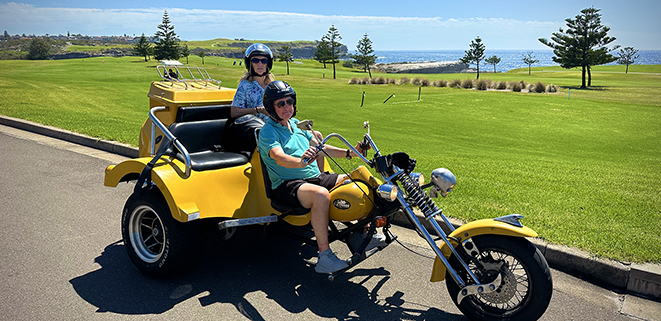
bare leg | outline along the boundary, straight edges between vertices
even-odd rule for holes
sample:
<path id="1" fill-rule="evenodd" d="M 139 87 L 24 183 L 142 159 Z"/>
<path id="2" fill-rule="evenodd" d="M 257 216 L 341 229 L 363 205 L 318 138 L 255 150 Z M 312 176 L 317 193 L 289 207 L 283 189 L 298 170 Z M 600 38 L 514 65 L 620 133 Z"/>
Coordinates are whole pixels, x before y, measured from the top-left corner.
<path id="1" fill-rule="evenodd" d="M 328 249 L 329 249 L 328 234 L 329 209 L 330 201 L 330 194 L 324 187 L 308 183 L 301 185 L 297 192 L 297 196 L 302 206 L 311 209 L 311 224 L 316 238 L 320 253 Z"/>

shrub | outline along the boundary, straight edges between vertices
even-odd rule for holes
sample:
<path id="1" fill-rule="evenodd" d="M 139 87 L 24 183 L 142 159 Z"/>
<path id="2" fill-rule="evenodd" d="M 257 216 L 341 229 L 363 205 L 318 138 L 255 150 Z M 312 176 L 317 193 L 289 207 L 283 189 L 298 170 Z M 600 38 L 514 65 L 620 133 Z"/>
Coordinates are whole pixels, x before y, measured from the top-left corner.
<path id="1" fill-rule="evenodd" d="M 379 77 L 373 78 L 371 81 L 372 84 L 385 84 L 386 82 L 384 77 L 380 76 Z"/>
<path id="2" fill-rule="evenodd" d="M 431 82 L 427 79 L 426 78 L 422 78 L 420 82 L 420 86 L 425 87 L 426 87 L 430 86 Z"/>
<path id="3" fill-rule="evenodd" d="M 546 88 L 544 84 L 540 81 L 539 81 L 532 86 L 532 91 L 538 93 L 544 93 Z"/>
<path id="4" fill-rule="evenodd" d="M 546 87 L 546 92 L 549 93 L 554 93 L 558 92 L 558 88 L 555 85 L 551 84 Z"/>
<path id="5" fill-rule="evenodd" d="M 416 78 L 418 77 L 411 79 L 411 84 L 415 85 L 416 86 L 420 86 L 421 80 L 421 78 Z"/>
<path id="6" fill-rule="evenodd" d="M 447 87 L 448 83 L 446 80 L 437 80 L 433 82 L 433 86 L 436 87 Z"/>
<path id="7" fill-rule="evenodd" d="M 490 81 L 482 79 L 480 79 L 475 82 L 475 88 L 479 90 L 487 90 L 490 84 Z"/>
<path id="8" fill-rule="evenodd" d="M 523 80 L 521 80 L 520 83 L 522 89 L 525 88 L 527 88 L 528 84 Z"/>
<path id="9" fill-rule="evenodd" d="M 512 91 L 517 92 L 521 92 L 522 88 L 522 86 L 521 82 L 513 82 L 512 84 L 511 82 L 511 87 Z"/>
<path id="10" fill-rule="evenodd" d="M 410 83 L 410 79 L 408 77 L 404 76 L 402 76 L 399 81 L 400 86 L 401 85 L 405 84 L 409 84 Z"/>
<path id="11" fill-rule="evenodd" d="M 449 82 L 448 87 L 455 88 L 460 88 L 461 84 L 461 80 L 457 79 L 454 79 Z"/>
<path id="12" fill-rule="evenodd" d="M 363 77 L 361 81 L 361 84 L 370 84 L 370 79 L 366 77 Z"/>
<path id="13" fill-rule="evenodd" d="M 342 66 L 348 68 L 353 68 L 354 66 L 352 61 L 350 60 L 345 60 L 342 62 Z"/>
<path id="14" fill-rule="evenodd" d="M 392 78 L 394 79 L 386 78 L 386 83 L 389 84 L 396 84 L 396 79 Z"/>
<path id="15" fill-rule="evenodd" d="M 355 77 L 353 77 L 349 80 L 349 84 L 359 84 L 359 80 Z"/>
<path id="16" fill-rule="evenodd" d="M 468 79 L 461 81 L 461 87 L 466 89 L 470 89 L 473 88 L 473 81 L 469 79 Z"/>
<path id="17" fill-rule="evenodd" d="M 495 84 L 494 88 L 499 90 L 503 90 L 507 89 L 507 83 L 502 81 L 500 81 Z"/>

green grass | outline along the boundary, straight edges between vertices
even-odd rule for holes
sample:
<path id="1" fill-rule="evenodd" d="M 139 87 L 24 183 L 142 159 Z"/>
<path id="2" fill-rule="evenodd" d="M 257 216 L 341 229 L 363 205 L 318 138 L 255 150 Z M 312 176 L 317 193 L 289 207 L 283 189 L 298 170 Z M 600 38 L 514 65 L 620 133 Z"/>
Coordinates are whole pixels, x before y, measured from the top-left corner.
<path id="1" fill-rule="evenodd" d="M 291 75 L 286 77 L 284 63 L 275 63 L 276 78 L 289 82 L 298 93 L 299 118 L 315 119 L 315 128 L 326 134 L 337 131 L 353 142 L 361 139 L 363 121 L 370 120 L 372 135 L 383 152 L 405 151 L 418 160 L 417 170 L 426 174 L 436 167 L 448 167 L 459 179 L 453 194 L 437 202 L 448 215 L 465 220 L 472 220 L 516 213 L 525 215 L 524 223 L 537 231 L 544 240 L 587 250 L 597 255 L 619 260 L 661 263 L 661 66 L 630 66 L 629 74 L 623 74 L 624 66 L 598 66 L 593 69 L 593 89 L 580 90 L 580 70 L 565 70 L 553 67 L 534 68 L 530 77 L 526 68 L 498 74 L 481 74 L 481 78 L 497 81 L 518 81 L 552 83 L 561 87 L 557 94 L 539 94 L 424 87 L 418 102 L 418 87 L 411 85 L 348 85 L 349 78 L 367 76 L 360 71 L 336 66 L 338 79 L 333 80 L 331 66 L 324 70 L 318 62 L 303 60 L 301 64 L 290 64 Z M 26 119 L 98 137 L 137 145 L 139 129 L 147 116 L 149 83 L 157 78 L 153 61 L 145 63 L 138 57 L 48 61 L 0 61 L 0 114 Z M 245 69 L 227 58 L 205 57 L 205 67 L 213 77 L 222 80 L 224 86 L 235 87 Z M 475 74 L 408 74 L 408 78 L 425 77 L 430 80 L 475 78 Z M 340 160 L 340 164 L 350 169 L 359 162 Z M 190 56 L 190 65 L 201 66 L 200 57 Z M 364 106 L 360 107 L 362 90 L 366 92 Z M 399 79 L 402 75 L 372 74 Z M 394 97 L 384 104 L 384 100 L 394 92 Z"/>

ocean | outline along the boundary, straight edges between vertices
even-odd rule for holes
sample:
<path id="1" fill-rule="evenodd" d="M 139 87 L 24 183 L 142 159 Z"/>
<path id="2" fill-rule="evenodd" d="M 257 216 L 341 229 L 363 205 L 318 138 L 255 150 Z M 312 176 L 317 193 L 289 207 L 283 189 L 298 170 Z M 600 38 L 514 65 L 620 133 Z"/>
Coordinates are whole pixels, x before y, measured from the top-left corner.
<path id="1" fill-rule="evenodd" d="M 462 50 L 443 50 L 439 51 L 429 50 L 401 50 L 382 51 L 378 50 L 373 53 L 377 56 L 376 63 L 416 62 L 429 61 L 456 61 L 463 57 L 465 52 Z M 559 65 L 552 60 L 553 54 L 552 50 L 487 50 L 485 52 L 485 57 L 490 57 L 495 55 L 501 58 L 501 62 L 496 65 L 496 71 L 501 72 L 505 72 L 512 69 L 521 68 L 528 68 L 527 64 L 523 63 L 522 57 L 530 51 L 539 62 L 532 65 L 533 67 L 552 66 Z M 640 57 L 635 60 L 635 64 L 661 64 L 661 50 L 641 50 L 637 53 Z M 483 60 L 480 64 L 480 70 L 493 71 L 493 65 L 488 65 Z M 612 66 L 618 63 L 611 63 Z M 620 50 L 615 50 L 616 53 Z"/>

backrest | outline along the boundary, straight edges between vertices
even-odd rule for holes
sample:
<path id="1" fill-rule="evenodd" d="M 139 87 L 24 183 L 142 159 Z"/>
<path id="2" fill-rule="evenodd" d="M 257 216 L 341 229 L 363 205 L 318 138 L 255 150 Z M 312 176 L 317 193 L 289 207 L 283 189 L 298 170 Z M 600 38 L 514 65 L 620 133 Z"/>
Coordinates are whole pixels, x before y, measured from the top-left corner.
<path id="1" fill-rule="evenodd" d="M 211 120 L 180 122 L 174 123 L 169 128 L 173 135 L 182 143 L 189 153 L 193 153 L 202 151 L 215 149 L 214 146 L 221 147 L 221 142 L 224 132 L 227 119 L 213 119 Z"/>
<path id="2" fill-rule="evenodd" d="M 209 106 L 195 106 L 179 107 L 176 117 L 175 122 L 180 122 L 197 121 L 215 119 L 225 119 L 230 118 L 231 105 L 211 105 Z"/>

